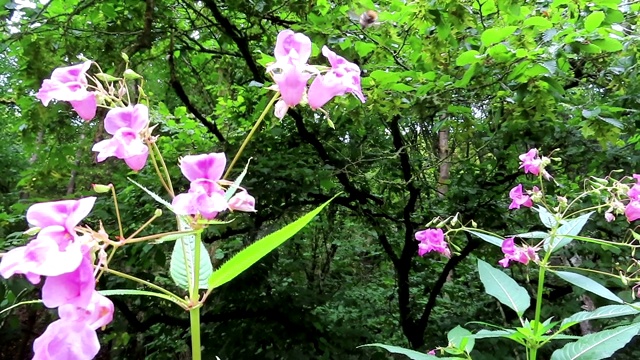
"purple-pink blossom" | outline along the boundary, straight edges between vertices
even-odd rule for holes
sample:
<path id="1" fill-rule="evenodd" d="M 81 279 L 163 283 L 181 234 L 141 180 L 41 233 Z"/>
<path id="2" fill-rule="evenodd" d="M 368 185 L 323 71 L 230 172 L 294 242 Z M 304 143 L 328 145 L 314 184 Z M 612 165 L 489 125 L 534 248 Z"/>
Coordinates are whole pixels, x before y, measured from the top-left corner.
<path id="1" fill-rule="evenodd" d="M 328 72 L 323 75 L 316 76 L 309 89 L 308 94 L 308 98 L 309 104 L 312 109 L 317 109 L 323 106 L 335 96 L 342 96 L 348 93 L 353 93 L 363 104 L 366 100 L 361 90 L 360 68 L 356 65 L 339 56 L 327 47 L 323 45 L 322 52 L 328 59 L 332 67 Z"/>
<path id="2" fill-rule="evenodd" d="M 50 79 L 45 79 L 36 97 L 41 100 L 44 106 L 47 106 L 51 100 L 68 101 L 81 118 L 88 121 L 95 117 L 97 106 L 97 102 L 95 92 L 91 92 L 86 89 L 88 84 L 86 74 L 91 65 L 92 61 L 87 61 L 83 63 L 71 66 L 58 68 L 53 71 Z"/>
<path id="3" fill-rule="evenodd" d="M 637 183 L 633 185 L 630 189 L 627 194 L 631 200 L 640 200 L 640 174 L 633 174 L 633 178 L 636 179 Z"/>
<path id="4" fill-rule="evenodd" d="M 125 108 L 115 108 L 110 110 L 105 117 L 104 126 L 107 132 L 114 136 L 110 139 L 103 140 L 93 145 L 92 151 L 98 152 L 96 160 L 101 162 L 112 156 L 124 160 L 127 165 L 134 171 L 138 171 L 142 169 L 146 163 L 149 153 L 148 147 L 144 142 L 141 136 L 142 131 L 149 125 L 149 114 L 147 106 L 140 103 L 133 107 L 129 106 Z"/>
<path id="5" fill-rule="evenodd" d="M 424 256 L 427 252 L 435 251 L 449 258 L 451 254 L 447 243 L 444 239 L 444 234 L 442 229 L 425 229 L 427 230 L 418 231 L 415 235 L 416 240 L 420 241 L 418 252 L 419 256 Z"/>
<path id="6" fill-rule="evenodd" d="M 523 193 L 523 189 L 522 183 L 515 187 L 510 191 L 509 195 L 512 201 L 508 209 L 519 209 L 521 206 L 530 207 L 534 204 L 533 203 L 530 196 Z"/>
<path id="7" fill-rule="evenodd" d="M 542 160 L 538 156 L 538 151 L 535 147 L 526 153 L 519 156 L 519 158 L 522 162 L 519 168 L 524 168 L 525 174 L 530 173 L 537 176 L 540 172 L 540 167 Z"/>
<path id="8" fill-rule="evenodd" d="M 229 200 L 229 208 L 234 211 L 253 212 L 255 211 L 255 200 L 253 196 L 249 195 L 247 191 L 244 190 L 232 196 Z"/>
<path id="9" fill-rule="evenodd" d="M 640 200 L 632 200 L 626 205 L 625 210 L 625 215 L 628 221 L 631 222 L 640 219 Z"/>
<path id="10" fill-rule="evenodd" d="M 503 242 L 501 248 L 505 256 L 499 263 L 505 268 L 509 266 L 509 262 L 512 261 L 519 262 L 526 265 L 530 261 L 538 261 L 538 257 L 536 249 L 528 246 L 522 247 L 516 246 L 514 242 L 514 238 L 512 237 L 510 238 L 506 238 Z"/>

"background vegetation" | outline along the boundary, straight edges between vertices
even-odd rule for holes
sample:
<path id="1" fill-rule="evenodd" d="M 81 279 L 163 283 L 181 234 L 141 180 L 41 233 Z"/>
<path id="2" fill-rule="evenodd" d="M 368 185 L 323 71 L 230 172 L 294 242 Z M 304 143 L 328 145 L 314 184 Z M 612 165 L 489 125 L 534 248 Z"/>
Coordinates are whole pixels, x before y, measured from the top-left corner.
<path id="1" fill-rule="evenodd" d="M 276 34 L 287 27 L 311 37 L 318 64 L 323 43 L 361 67 L 366 104 L 348 96 L 326 105 L 336 129 L 306 108 L 293 110 L 280 122 L 271 115 L 244 153 L 241 164 L 254 157 L 244 183 L 257 200 L 257 214 L 242 215 L 230 225 L 209 230 L 204 239 L 216 263 L 341 191 L 345 192 L 313 224 L 251 270 L 214 293 L 203 314 L 203 344 L 207 353 L 225 359 L 385 359 L 387 355 L 376 349 L 356 349 L 361 344 L 380 342 L 426 350 L 443 345 L 447 330 L 473 320 L 508 324 L 516 317 L 483 292 L 474 267 L 477 256 L 496 263 L 501 254 L 472 238 L 455 238 L 462 247 L 460 255 L 447 259 L 432 254 L 419 259 L 414 234 L 433 218 L 459 212 L 461 221 L 474 220 L 483 228 L 505 234 L 536 230 L 531 211 L 508 212 L 508 190 L 523 180 L 516 156 L 534 146 L 563 160 L 552 171 L 563 192 L 579 189 L 584 178 L 622 168 L 627 175 L 640 170 L 638 27 L 640 2 L 632 0 L 544 0 L 533 2 L 502 0 L 360 1 L 244 0 L 223 2 L 219 0 L 53 0 L 22 7 L 23 2 L 0 0 L 0 17 L 3 30 L 0 65 L 0 252 L 24 243 L 25 211 L 34 202 L 90 195 L 90 183 L 114 183 L 129 230 L 138 228 L 154 211 L 158 204 L 125 179 L 127 175 L 148 186 L 155 177 L 150 168 L 132 175 L 121 160 L 96 163 L 90 146 L 104 135 L 99 121 L 84 127 L 65 103 L 46 108 L 33 97 L 42 82 L 58 66 L 78 63 L 79 55 L 98 61 L 107 74 L 124 70 L 121 52 L 128 54 L 133 70 L 145 76 L 145 92 L 152 97 L 152 121 L 161 124 L 159 144 L 169 164 L 176 164 L 181 155 L 222 151 L 232 156 L 270 98 L 264 67 L 271 59 Z M 102 334 L 101 359 L 188 359 L 188 315 L 158 299 L 113 297 L 117 318 Z M 35 305 L 0 317 L 0 359 L 30 358 L 32 342 L 55 314 Z M 139 244 L 123 252 L 116 265 L 143 278 L 171 284 L 166 267 L 171 244 Z M 546 299 L 551 316 L 564 317 L 586 305 L 582 291 L 565 284 L 550 285 Z M 0 308 L 37 295 L 39 290 L 19 278 L 0 283 Z M 561 254 L 559 262 L 579 255 L 584 266 L 615 268 L 616 256 L 595 246 Z M 517 359 L 519 355 L 504 341 L 479 341 L 473 359 Z M 625 221 L 606 223 L 600 215 L 585 231 L 610 240 L 623 240 Z M 347 15 L 349 10 L 379 9 L 381 25 L 364 30 Z M 103 196 L 86 222 L 114 219 L 113 206 Z M 102 278 L 100 288 L 130 287 L 134 285 L 110 276 Z M 524 284 L 534 283 L 524 266 L 513 266 L 509 271 Z M 180 190 L 188 185 L 174 165 L 173 178 Z M 626 285 L 610 283 L 610 287 L 629 296 Z M 159 231 L 172 222 L 158 222 L 148 231 Z M 638 353 L 628 350 L 616 358 L 637 358 Z M 113 235 L 118 227 L 107 221 L 104 226 Z"/>

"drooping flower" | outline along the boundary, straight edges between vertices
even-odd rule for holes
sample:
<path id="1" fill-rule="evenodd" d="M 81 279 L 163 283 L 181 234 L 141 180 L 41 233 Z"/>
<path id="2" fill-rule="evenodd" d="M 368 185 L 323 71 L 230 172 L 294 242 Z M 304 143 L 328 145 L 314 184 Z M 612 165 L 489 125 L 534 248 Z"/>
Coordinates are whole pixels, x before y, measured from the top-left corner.
<path id="1" fill-rule="evenodd" d="M 540 172 L 541 159 L 538 156 L 538 151 L 536 148 L 531 148 L 527 153 L 519 155 L 519 158 L 522 162 L 519 168 L 524 168 L 525 174 L 530 173 L 537 176 Z"/>
<path id="2" fill-rule="evenodd" d="M 143 141 L 140 133 L 149 125 L 149 114 L 147 106 L 140 103 L 133 107 L 129 106 L 125 108 L 115 108 L 110 110 L 105 117 L 104 126 L 106 131 L 114 136 L 110 139 L 103 140 L 93 145 L 92 151 L 100 152 L 95 159 L 99 162 L 101 162 L 112 156 L 124 160 L 127 165 L 134 171 L 138 171 L 142 169 L 146 163 L 149 154 L 149 150 L 147 146 Z"/>
<path id="3" fill-rule="evenodd" d="M 95 117 L 97 106 L 96 96 L 94 92 L 87 91 L 88 84 L 86 74 L 91 65 L 92 61 L 87 61 L 83 63 L 71 66 L 58 68 L 53 71 L 50 79 L 45 79 L 36 97 L 41 100 L 44 106 L 48 106 L 49 102 L 53 99 L 61 101 L 68 101 L 81 118 L 88 121 Z"/>
<path id="4" fill-rule="evenodd" d="M 281 119 L 289 108 L 297 105 L 302 101 L 308 81 L 312 75 L 308 70 L 307 62 L 311 54 L 311 40 L 303 34 L 294 32 L 288 29 L 281 31 L 278 35 L 274 54 L 276 62 L 267 67 L 267 72 L 271 73 L 282 98 L 276 105 L 275 111 L 277 117 Z"/>
<path id="5" fill-rule="evenodd" d="M 335 96 L 342 96 L 348 93 L 353 93 L 363 104 L 366 100 L 361 89 L 360 68 L 356 65 L 339 56 L 324 45 L 322 51 L 323 55 L 327 57 L 332 67 L 328 72 L 323 75 L 317 75 L 309 88 L 308 95 L 309 106 L 313 109 L 317 109 L 323 106 Z"/>
<path id="6" fill-rule="evenodd" d="M 229 208 L 233 211 L 253 212 L 257 210 L 255 210 L 255 200 L 253 196 L 249 195 L 247 191 L 244 190 L 232 196 L 229 200 Z"/>
<path id="7" fill-rule="evenodd" d="M 604 216 L 606 221 L 609 222 L 611 222 L 615 220 L 615 217 L 613 213 L 611 212 L 605 212 Z"/>
<path id="8" fill-rule="evenodd" d="M 531 207 L 533 204 L 531 197 L 523 193 L 522 183 L 518 185 L 511 190 L 509 195 L 512 201 L 508 209 L 518 209 L 522 206 Z"/>
<path id="9" fill-rule="evenodd" d="M 40 282 L 40 276 L 56 276 L 73 271 L 79 266 L 82 260 L 82 244 L 74 241 L 77 235 L 74 229 L 91 210 L 95 202 L 96 197 L 89 197 L 78 200 L 67 200 L 33 204 L 27 211 L 27 221 L 32 225 L 40 228 L 37 237 L 25 246 L 19 247 L 11 250 L 3 256 L 0 265 L 0 275 L 7 278 L 15 274 L 24 274 L 31 283 L 36 283 Z"/>
<path id="10" fill-rule="evenodd" d="M 192 215 L 201 214 L 204 219 L 214 219 L 220 211 L 228 210 L 229 206 L 224 196 L 224 189 L 214 181 L 207 179 L 197 179 L 192 182 L 188 192 L 177 195 L 173 200 L 172 205 L 176 213 L 182 215 Z"/>
<path id="11" fill-rule="evenodd" d="M 34 359 L 45 360 L 63 359 L 70 360 L 91 360 L 99 353 L 100 345 L 96 330 L 106 325 L 112 321 L 114 308 L 113 303 L 105 297 L 94 291 L 87 307 L 78 307 L 70 304 L 59 306 L 58 313 L 61 318 L 50 324 L 42 335 L 35 340 L 33 345 Z"/>
<path id="12" fill-rule="evenodd" d="M 636 179 L 637 183 L 633 185 L 630 189 L 627 194 L 631 200 L 640 200 L 640 174 L 633 174 L 634 179 Z"/>
<path id="13" fill-rule="evenodd" d="M 67 304 L 83 308 L 88 306 L 95 289 L 95 282 L 92 263 L 88 256 L 85 256 L 79 266 L 71 272 L 62 274 L 57 276 L 50 276 L 46 278 L 42 290 L 42 298 L 43 302 L 46 307 L 53 308 Z"/>
<path id="14" fill-rule="evenodd" d="M 633 200 L 629 202 L 625 208 L 625 215 L 628 221 L 631 222 L 640 219 L 640 200 Z"/>
<path id="15" fill-rule="evenodd" d="M 418 252 L 419 256 L 423 256 L 427 253 L 433 251 L 438 252 L 447 257 L 450 257 L 451 254 L 448 245 L 444 239 L 444 234 L 442 229 L 425 229 L 427 230 L 418 231 L 415 235 L 416 240 L 420 241 Z"/>
<path id="16" fill-rule="evenodd" d="M 508 267 L 510 261 L 514 261 L 519 262 L 526 265 L 530 261 L 538 261 L 538 257 L 537 252 L 535 248 L 526 246 L 524 247 L 520 247 L 515 245 L 513 237 L 504 239 L 501 247 L 502 251 L 506 256 L 498 262 L 504 267 Z"/>

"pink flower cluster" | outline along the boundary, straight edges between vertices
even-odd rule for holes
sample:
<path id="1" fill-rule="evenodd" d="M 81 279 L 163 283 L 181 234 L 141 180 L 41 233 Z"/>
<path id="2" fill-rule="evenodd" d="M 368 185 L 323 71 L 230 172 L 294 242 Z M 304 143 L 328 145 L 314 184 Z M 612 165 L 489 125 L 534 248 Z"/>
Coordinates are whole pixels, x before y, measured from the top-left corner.
<path id="1" fill-rule="evenodd" d="M 79 236 L 74 229 L 91 211 L 95 202 L 96 197 L 89 197 L 78 200 L 68 200 L 35 204 L 28 209 L 26 217 L 30 225 L 39 228 L 37 237 L 25 246 L 14 248 L 3 256 L 0 265 L 0 275 L 6 278 L 16 274 L 22 274 L 33 284 L 39 283 L 42 275 L 46 277 L 42 290 L 42 298 L 44 305 L 50 308 L 58 308 L 59 319 L 50 324 L 42 335 L 34 341 L 34 359 L 91 359 L 98 353 L 100 346 L 95 330 L 112 322 L 114 308 L 112 302 L 95 290 L 95 284 L 93 260 L 95 243 L 91 235 Z"/>
<path id="2" fill-rule="evenodd" d="M 133 170 L 138 171 L 142 169 L 146 163 L 149 153 L 148 148 L 141 137 L 141 133 L 146 130 L 149 124 L 149 111 L 146 105 L 138 104 L 133 107 L 129 106 L 124 108 L 115 108 L 110 110 L 105 117 L 104 126 L 106 132 L 114 136 L 111 139 L 103 140 L 93 145 L 92 150 L 98 152 L 97 161 L 102 162 L 107 158 L 113 156 L 124 160 L 127 165 Z"/>
<path id="3" fill-rule="evenodd" d="M 504 239 L 501 247 L 502 251 L 506 256 L 498 262 L 505 268 L 509 266 L 509 262 L 512 261 L 519 262 L 526 265 L 530 260 L 535 262 L 539 260 L 537 253 L 537 249 L 528 246 L 520 247 L 515 245 L 513 237 Z"/>
<path id="4" fill-rule="evenodd" d="M 71 66 L 58 68 L 53 71 L 50 79 L 45 79 L 36 97 L 41 100 L 46 107 L 51 100 L 68 101 L 80 117 L 86 121 L 93 119 L 96 114 L 97 106 L 96 93 L 87 90 L 88 84 L 86 73 L 91 65 L 92 61 L 87 61 L 83 63 Z"/>
<path id="5" fill-rule="evenodd" d="M 427 252 L 435 251 L 447 257 L 451 257 L 451 253 L 447 243 L 444 238 L 444 234 L 442 229 L 425 229 L 427 230 L 418 231 L 415 235 L 416 240 L 420 241 L 418 252 L 419 256 L 424 256 Z"/>
<path id="6" fill-rule="evenodd" d="M 248 212 L 255 211 L 255 201 L 253 197 L 243 190 L 233 196 L 227 201 L 225 197 L 225 190 L 220 184 L 226 164 L 226 158 L 224 153 L 212 153 L 206 154 L 186 156 L 181 159 L 180 166 L 182 173 L 191 183 L 188 192 L 177 195 L 173 200 L 172 205 L 176 213 L 182 215 L 195 215 L 199 214 L 206 219 L 214 219 L 219 212 L 229 209 L 233 211 L 244 211 Z"/>
<path id="7" fill-rule="evenodd" d="M 512 201 L 508 209 L 518 209 L 522 206 L 527 207 L 532 207 L 533 201 L 530 195 L 537 194 L 541 191 L 535 185 L 532 190 L 524 193 L 522 184 L 519 184 L 511 190 L 509 196 Z"/>
<path id="8" fill-rule="evenodd" d="M 629 222 L 634 221 L 640 218 L 640 174 L 634 174 L 633 177 L 637 182 L 637 183 L 633 185 L 627 193 L 629 197 L 630 201 L 625 208 L 625 215 Z"/>
<path id="9" fill-rule="evenodd" d="M 303 34 L 295 33 L 291 30 L 284 30 L 279 33 L 274 52 L 276 62 L 267 67 L 267 71 L 272 75 L 276 84 L 276 88 L 281 94 L 281 99 L 276 103 L 274 113 L 281 120 L 289 109 L 301 103 L 306 92 L 309 106 L 314 110 L 320 108 L 336 96 L 341 96 L 351 93 L 364 103 L 365 99 L 361 89 L 360 68 L 356 65 L 339 56 L 324 45 L 322 51 L 323 55 L 328 58 L 332 68 L 323 74 L 314 67 L 306 64 L 311 54 L 311 40 Z M 317 75 L 307 91 L 307 83 L 313 74 Z"/>
<path id="10" fill-rule="evenodd" d="M 537 176 L 541 173 L 545 179 L 550 180 L 552 176 L 543 168 L 548 164 L 550 160 L 545 157 L 540 158 L 538 154 L 538 150 L 534 148 L 525 153 L 519 156 L 520 161 L 521 159 L 521 164 L 520 168 L 524 168 L 525 174 L 530 173 Z"/>

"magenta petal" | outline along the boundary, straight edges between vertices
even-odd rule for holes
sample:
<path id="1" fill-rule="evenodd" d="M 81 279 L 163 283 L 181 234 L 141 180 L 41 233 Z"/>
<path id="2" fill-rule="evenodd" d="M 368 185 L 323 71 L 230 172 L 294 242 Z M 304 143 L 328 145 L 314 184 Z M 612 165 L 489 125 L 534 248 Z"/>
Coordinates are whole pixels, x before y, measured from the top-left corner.
<path id="1" fill-rule="evenodd" d="M 66 67 L 57 68 L 53 71 L 51 75 L 51 79 L 62 83 L 77 82 L 87 85 L 86 73 L 90 67 L 93 61 L 85 61 L 87 62 Z"/>
<path id="2" fill-rule="evenodd" d="M 91 92 L 87 92 L 87 94 L 85 98 L 81 100 L 69 101 L 74 109 L 83 120 L 88 121 L 94 118 L 96 114 L 97 108 L 97 102 L 95 93 Z"/>
<path id="3" fill-rule="evenodd" d="M 111 322 L 113 318 L 114 306 L 111 300 L 94 290 L 91 297 L 89 304 L 84 308 L 69 304 L 61 305 L 58 309 L 58 313 L 61 319 L 71 321 L 77 321 L 85 323 L 92 329 L 96 330 L 101 327 L 105 326 Z"/>
<path id="4" fill-rule="evenodd" d="M 626 206 L 625 211 L 625 217 L 626 215 L 628 221 L 631 222 L 640 219 L 640 201 L 636 200 L 632 201 Z"/>
<path id="5" fill-rule="evenodd" d="M 149 123 L 149 114 L 148 107 L 142 104 L 138 104 L 133 107 L 130 106 L 125 108 L 115 108 L 110 110 L 105 117 L 104 123 L 105 129 L 107 132 L 113 135 L 121 128 L 128 128 L 137 133 L 143 130 Z"/>
<path id="6" fill-rule="evenodd" d="M 194 181 L 198 179 L 206 179 L 216 181 L 220 180 L 224 172 L 226 164 L 226 157 L 224 153 L 211 153 L 209 154 L 191 155 L 183 157 L 180 161 L 180 167 L 182 172 L 187 179 L 191 181 Z"/>
<path id="7" fill-rule="evenodd" d="M 295 63 L 302 64 L 306 63 L 311 54 L 312 47 L 311 40 L 303 34 L 299 33 L 295 33 L 291 30 L 282 30 L 278 35 L 274 52 L 275 58 L 279 61 L 288 61 L 290 60 Z"/>
<path id="8" fill-rule="evenodd" d="M 148 149 L 145 145 L 144 149 L 145 151 L 138 155 L 133 155 L 124 159 L 125 163 L 133 170 L 135 171 L 139 171 L 145 166 L 148 156 Z"/>
<path id="9" fill-rule="evenodd" d="M 172 202 L 172 206 L 175 213 L 179 215 L 193 215 L 197 214 L 197 208 L 195 198 L 198 194 L 187 193 L 183 193 L 175 196 Z"/>
<path id="10" fill-rule="evenodd" d="M 255 200 L 253 196 L 249 195 L 247 191 L 241 191 L 233 196 L 229 199 L 228 206 L 231 210 L 236 211 L 252 212 L 256 211 L 255 208 Z"/>
<path id="11" fill-rule="evenodd" d="M 61 320 L 56 320 L 48 326 L 44 333 L 34 341 L 33 345 L 34 355 L 33 360 L 52 360 L 56 359 L 65 360 L 89 360 L 94 358 L 99 353 L 100 345 L 96 332 L 84 323 L 80 322 Z"/>
<path id="12" fill-rule="evenodd" d="M 85 257 L 78 268 L 73 272 L 51 277 L 47 277 L 42 289 L 42 298 L 44 305 L 50 308 L 54 308 L 64 304 L 71 304 L 79 307 L 86 308 L 90 302 L 95 286 L 95 281 L 93 273 L 93 267 L 91 261 Z"/>
<path id="13" fill-rule="evenodd" d="M 308 93 L 308 100 L 309 104 L 312 109 L 317 109 L 323 106 L 334 97 L 340 95 L 345 95 L 347 88 L 342 83 L 338 82 L 334 76 L 330 74 L 316 76 L 316 77 L 309 88 Z"/>
<path id="14" fill-rule="evenodd" d="M 66 200 L 33 204 L 27 211 L 26 217 L 29 224 L 42 228 L 49 226 L 56 225 L 64 226 L 68 231 L 72 232 L 74 227 L 83 219 L 87 216 L 92 209 L 97 197 L 88 197 L 78 200 Z"/>
<path id="15" fill-rule="evenodd" d="M 277 84 L 283 100 L 287 106 L 292 107 L 298 105 L 302 99 L 308 81 L 312 74 L 305 73 L 299 68 L 295 66 L 287 66 L 283 69 L 283 73 L 273 77 L 276 84 Z"/>

